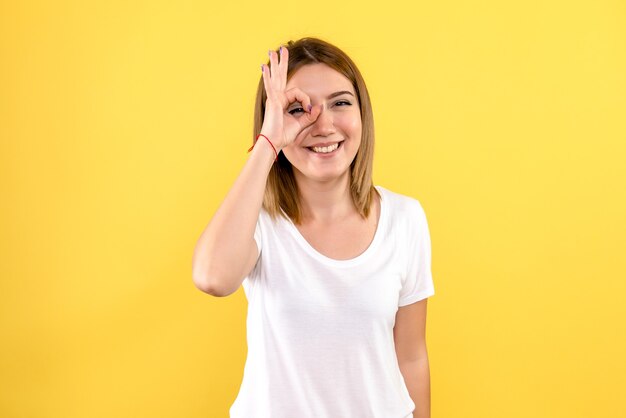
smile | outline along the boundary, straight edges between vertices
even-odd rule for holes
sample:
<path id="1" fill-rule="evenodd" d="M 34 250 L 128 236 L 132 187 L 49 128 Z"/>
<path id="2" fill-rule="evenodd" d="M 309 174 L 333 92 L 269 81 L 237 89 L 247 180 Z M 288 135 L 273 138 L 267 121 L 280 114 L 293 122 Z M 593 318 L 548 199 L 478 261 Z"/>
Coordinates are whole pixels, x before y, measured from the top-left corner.
<path id="1" fill-rule="evenodd" d="M 341 148 L 342 145 L 344 141 L 335 144 L 327 147 L 307 147 L 308 150 L 314 154 L 322 156 L 331 155 L 336 153 L 339 148 Z"/>

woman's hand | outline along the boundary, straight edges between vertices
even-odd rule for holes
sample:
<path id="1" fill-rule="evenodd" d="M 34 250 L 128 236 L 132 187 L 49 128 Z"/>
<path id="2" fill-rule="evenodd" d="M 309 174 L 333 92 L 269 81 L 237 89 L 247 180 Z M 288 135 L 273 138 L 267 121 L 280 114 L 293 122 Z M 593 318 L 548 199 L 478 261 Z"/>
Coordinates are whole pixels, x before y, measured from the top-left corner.
<path id="1" fill-rule="evenodd" d="M 310 97 L 297 87 L 286 90 L 286 85 L 288 65 L 288 49 L 283 46 L 279 57 L 275 51 L 270 50 L 270 69 L 266 64 L 262 65 L 264 86 L 267 96 L 263 125 L 261 131 L 273 143 L 278 151 L 292 143 L 300 132 L 308 126 L 315 122 L 321 110 L 321 107 L 312 107 Z M 297 118 L 286 111 L 293 102 L 299 102 L 304 112 Z"/>

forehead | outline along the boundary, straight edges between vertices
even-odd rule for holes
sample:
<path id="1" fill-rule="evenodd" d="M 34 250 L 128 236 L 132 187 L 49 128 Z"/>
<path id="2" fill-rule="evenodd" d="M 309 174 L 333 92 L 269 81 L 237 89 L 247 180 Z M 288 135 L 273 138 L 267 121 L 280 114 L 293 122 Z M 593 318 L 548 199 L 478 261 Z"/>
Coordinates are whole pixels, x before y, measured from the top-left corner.
<path id="1" fill-rule="evenodd" d="M 329 94 L 341 90 L 346 90 L 356 94 L 350 80 L 340 73 L 323 63 L 315 63 L 306 65 L 298 69 L 292 76 L 286 85 L 286 89 L 297 87 L 312 96 L 316 96 L 325 97 Z"/>

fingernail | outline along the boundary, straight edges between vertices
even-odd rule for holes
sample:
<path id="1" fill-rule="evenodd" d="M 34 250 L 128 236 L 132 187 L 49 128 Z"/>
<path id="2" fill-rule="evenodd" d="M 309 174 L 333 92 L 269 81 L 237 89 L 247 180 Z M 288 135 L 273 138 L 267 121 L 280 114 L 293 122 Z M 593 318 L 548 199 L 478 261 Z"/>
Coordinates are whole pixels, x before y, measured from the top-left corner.
<path id="1" fill-rule="evenodd" d="M 312 107 L 312 106 L 310 103 L 308 106 L 309 113 L 311 111 Z"/>
<path id="2" fill-rule="evenodd" d="M 268 56 L 271 57 L 271 50 L 268 50 Z"/>
<path id="3" fill-rule="evenodd" d="M 282 53 L 282 46 L 280 46 L 279 51 L 279 53 Z"/>

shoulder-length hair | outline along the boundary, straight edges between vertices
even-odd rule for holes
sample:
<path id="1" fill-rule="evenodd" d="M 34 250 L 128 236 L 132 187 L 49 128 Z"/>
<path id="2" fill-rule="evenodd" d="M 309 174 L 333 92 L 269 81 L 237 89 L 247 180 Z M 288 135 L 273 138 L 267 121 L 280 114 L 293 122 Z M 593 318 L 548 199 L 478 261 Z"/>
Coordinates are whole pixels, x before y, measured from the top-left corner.
<path id="1" fill-rule="evenodd" d="M 299 68 L 308 64 L 321 63 L 326 64 L 350 80 L 356 93 L 360 108 L 362 128 L 362 136 L 360 146 L 355 157 L 350 166 L 350 194 L 358 212 L 365 220 L 369 216 L 374 194 L 380 195 L 373 184 L 374 123 L 371 103 L 365 82 L 357 67 L 347 54 L 335 46 L 323 40 L 312 37 L 305 37 L 294 42 L 290 40 L 287 44 L 289 55 L 287 82 Z M 281 210 L 296 224 L 300 224 L 302 217 L 299 193 L 291 164 L 281 151 L 271 169 L 267 181 L 263 201 L 263 207 L 273 219 L 284 215 Z M 253 139 L 257 137 L 262 128 L 267 97 L 262 76 L 257 89 L 254 113 Z"/>

